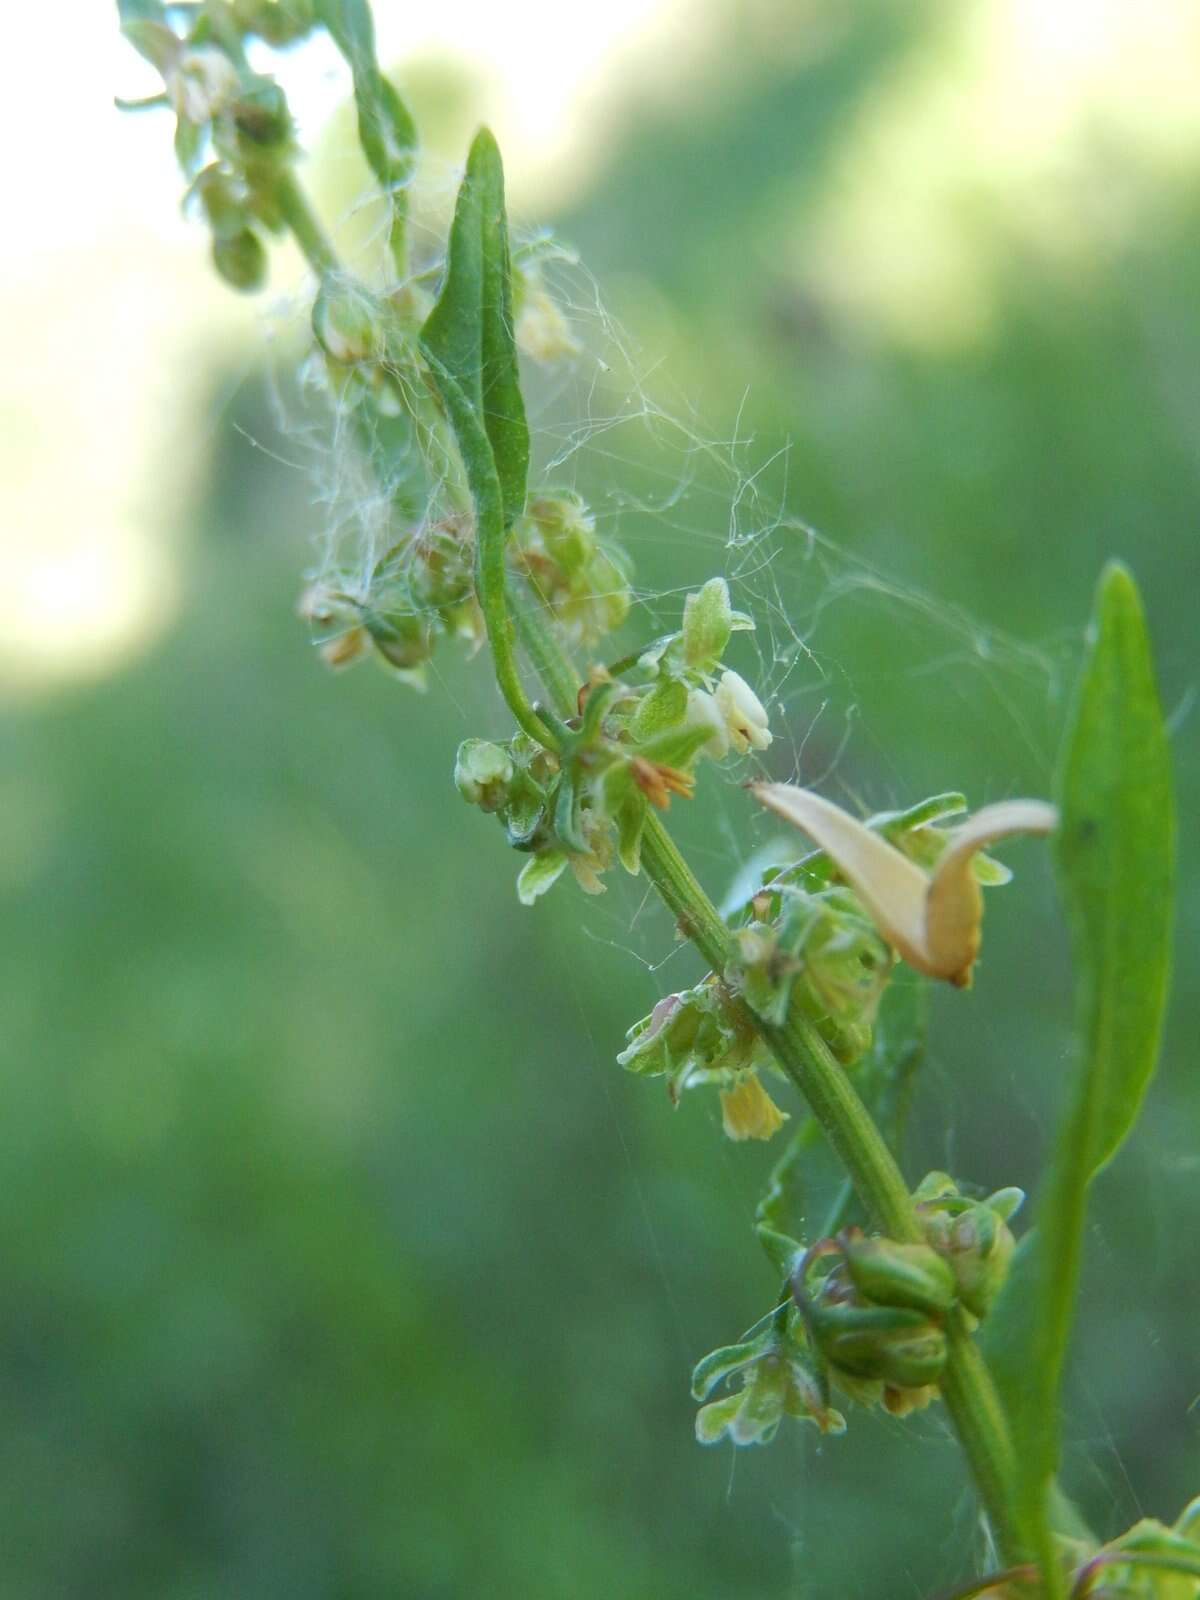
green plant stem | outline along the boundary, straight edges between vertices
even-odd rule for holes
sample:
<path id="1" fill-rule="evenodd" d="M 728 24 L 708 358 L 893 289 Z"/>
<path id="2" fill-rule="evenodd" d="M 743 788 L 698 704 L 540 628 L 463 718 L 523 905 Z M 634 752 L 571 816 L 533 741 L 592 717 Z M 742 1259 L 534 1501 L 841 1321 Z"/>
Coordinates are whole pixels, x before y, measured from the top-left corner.
<path id="1" fill-rule="evenodd" d="M 545 688 L 553 710 L 564 720 L 577 715 L 580 679 L 575 667 L 551 629 L 545 626 L 542 616 L 542 604 L 534 595 L 521 593 L 515 581 L 510 578 L 508 585 L 509 609 L 514 621 L 517 638 L 533 669 Z"/>
<path id="2" fill-rule="evenodd" d="M 802 1017 L 792 1016 L 781 1027 L 767 1023 L 738 1000 L 741 1018 L 763 1038 L 803 1097 L 844 1166 L 865 1209 L 888 1235 L 903 1242 L 920 1242 L 922 1237 L 904 1177 L 872 1116 L 815 1028 Z M 1013 1470 L 1011 1438 L 997 1392 L 960 1311 L 947 1322 L 948 1356 L 940 1388 L 1004 1559 L 1015 1562 L 1027 1554 L 1014 1521 L 1011 1490 Z M 730 931 L 667 831 L 658 813 L 650 812 L 643 830 L 641 852 L 643 870 L 687 936 L 717 973 L 725 972 L 733 949 Z M 559 651 L 543 612 L 530 611 L 526 616 L 523 642 L 530 656 Z M 551 637 L 531 651 L 527 638 L 538 631 Z"/>
<path id="3" fill-rule="evenodd" d="M 312 210 L 300 186 L 290 171 L 282 171 L 273 185 L 274 197 L 283 218 L 312 270 L 322 279 L 338 270 L 339 266 L 336 254 L 315 214 Z"/>

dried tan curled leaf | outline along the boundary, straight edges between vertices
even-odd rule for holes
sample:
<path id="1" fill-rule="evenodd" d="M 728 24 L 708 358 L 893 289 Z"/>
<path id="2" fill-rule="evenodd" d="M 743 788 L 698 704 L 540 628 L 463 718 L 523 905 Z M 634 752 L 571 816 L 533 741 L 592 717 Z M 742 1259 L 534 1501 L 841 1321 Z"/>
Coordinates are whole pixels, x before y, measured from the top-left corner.
<path id="1" fill-rule="evenodd" d="M 973 856 L 986 846 L 1015 833 L 1050 833 L 1057 824 L 1056 808 L 1037 800 L 1010 800 L 989 806 L 949 833 L 949 843 L 931 872 L 924 870 L 874 830 L 824 798 L 794 785 L 763 783 L 749 786 L 761 803 L 808 834 L 826 852 L 863 903 L 882 935 L 915 970 L 962 986 L 968 983 L 979 946 L 983 905 L 980 887 L 972 869 Z"/>

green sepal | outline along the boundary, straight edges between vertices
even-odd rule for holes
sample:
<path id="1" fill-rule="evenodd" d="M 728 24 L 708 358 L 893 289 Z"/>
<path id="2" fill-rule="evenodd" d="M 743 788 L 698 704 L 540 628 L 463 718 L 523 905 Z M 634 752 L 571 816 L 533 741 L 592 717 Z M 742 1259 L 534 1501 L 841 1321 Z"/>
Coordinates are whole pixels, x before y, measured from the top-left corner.
<path id="1" fill-rule="evenodd" d="M 528 775 L 519 771 L 514 777 L 503 816 L 508 844 L 517 849 L 532 849 L 546 821 L 546 795 Z"/>
<path id="2" fill-rule="evenodd" d="M 770 1336 L 716 1349 L 701 1360 L 694 1369 L 691 1380 L 691 1395 L 697 1401 L 706 1401 L 718 1384 L 763 1355 L 770 1345 Z"/>
<path id="3" fill-rule="evenodd" d="M 683 727 L 669 730 L 656 736 L 637 748 L 636 754 L 646 760 L 658 764 L 685 770 L 711 736 L 712 729 L 703 727 Z"/>
<path id="4" fill-rule="evenodd" d="M 683 666 L 689 670 L 707 677 L 716 671 L 733 630 L 753 629 L 753 621 L 745 613 L 735 612 L 731 606 L 728 585 L 723 577 L 714 577 L 706 582 L 700 590 L 687 596 L 684 607 L 681 637 Z"/>
<path id="5" fill-rule="evenodd" d="M 826 1305 L 818 1301 L 809 1306 L 804 1314 L 817 1344 L 832 1367 L 862 1378 L 877 1379 L 904 1388 L 917 1388 L 936 1383 L 946 1362 L 946 1342 L 944 1332 L 919 1311 L 897 1307 L 838 1304 Z"/>
<path id="6" fill-rule="evenodd" d="M 208 137 L 206 127 L 195 124 L 180 116 L 177 120 L 173 143 L 174 152 L 179 166 L 185 177 L 191 178 L 195 175 L 202 159 Z"/>
<path id="7" fill-rule="evenodd" d="M 756 1237 L 772 1266 L 782 1278 L 789 1279 L 797 1269 L 805 1251 L 805 1246 L 797 1240 L 759 1222 L 755 1228 Z"/>
<path id="8" fill-rule="evenodd" d="M 570 851 L 581 854 L 587 853 L 589 845 L 581 830 L 576 783 L 572 772 L 566 771 L 560 779 L 555 802 L 554 819 L 554 829 L 557 837 Z"/>
<path id="9" fill-rule="evenodd" d="M 631 785 L 629 790 L 613 814 L 617 830 L 618 853 L 621 864 L 628 873 L 635 876 L 639 873 L 641 840 L 648 812 L 648 800 Z"/>
<path id="10" fill-rule="evenodd" d="M 138 53 L 164 75 L 177 60 L 183 47 L 179 36 L 167 25 L 163 8 L 158 6 L 121 4 L 120 9 L 122 34 Z"/>
<path id="11" fill-rule="evenodd" d="M 1001 1189 L 988 1196 L 983 1203 L 1003 1220 L 1008 1221 L 1021 1209 L 1026 1197 L 1024 1191 L 1017 1186 L 1009 1186 Z"/>
<path id="12" fill-rule="evenodd" d="M 520 903 L 525 906 L 531 906 L 554 885 L 568 864 L 567 855 L 562 851 L 551 850 L 532 856 L 523 866 L 517 880 L 517 892 Z"/>
<path id="13" fill-rule="evenodd" d="M 617 696 L 623 692 L 621 685 L 614 682 L 596 683 L 585 697 L 579 732 L 579 743 L 584 744 L 592 742 L 601 734 L 604 719 Z"/>
<path id="14" fill-rule="evenodd" d="M 641 744 L 674 727 L 686 716 L 688 704 L 688 690 L 686 684 L 676 679 L 662 678 L 640 701 L 629 725 L 630 735 Z"/>

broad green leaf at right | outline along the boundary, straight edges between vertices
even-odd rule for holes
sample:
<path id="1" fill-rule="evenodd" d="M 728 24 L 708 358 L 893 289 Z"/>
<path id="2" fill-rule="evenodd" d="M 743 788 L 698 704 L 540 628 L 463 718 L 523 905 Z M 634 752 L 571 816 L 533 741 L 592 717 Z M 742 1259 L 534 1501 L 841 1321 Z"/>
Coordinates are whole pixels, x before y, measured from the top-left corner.
<path id="1" fill-rule="evenodd" d="M 1016 1451 L 1018 1512 L 1039 1554 L 1049 1550 L 1047 1496 L 1059 1460 L 1059 1388 L 1075 1309 L 1088 1185 L 1131 1132 L 1156 1063 L 1169 971 L 1173 883 L 1174 819 L 1169 753 L 1140 597 L 1129 570 L 1113 562 L 1100 577 L 1087 657 L 1065 745 L 1059 781 L 1060 828 L 1056 838 L 1057 863 L 1076 972 L 1077 1067 L 1032 1236 L 1025 1243 L 987 1328 L 991 1360 L 1012 1420 Z"/>

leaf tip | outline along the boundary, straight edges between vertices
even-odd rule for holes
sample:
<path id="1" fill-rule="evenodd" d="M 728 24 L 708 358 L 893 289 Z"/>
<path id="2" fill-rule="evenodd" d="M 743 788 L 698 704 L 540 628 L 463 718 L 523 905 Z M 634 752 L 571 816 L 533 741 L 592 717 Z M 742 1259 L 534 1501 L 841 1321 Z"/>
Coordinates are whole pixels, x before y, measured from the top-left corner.
<path id="1" fill-rule="evenodd" d="M 1098 580 L 1095 610 L 1098 621 L 1102 624 L 1106 621 L 1121 616 L 1141 619 L 1143 610 L 1139 588 L 1130 568 L 1121 559 L 1113 558 L 1106 563 Z"/>
<path id="2" fill-rule="evenodd" d="M 481 125 L 475 134 L 470 146 L 467 163 L 467 171 L 473 174 L 485 167 L 501 167 L 501 157 L 498 142 L 488 125 Z"/>

